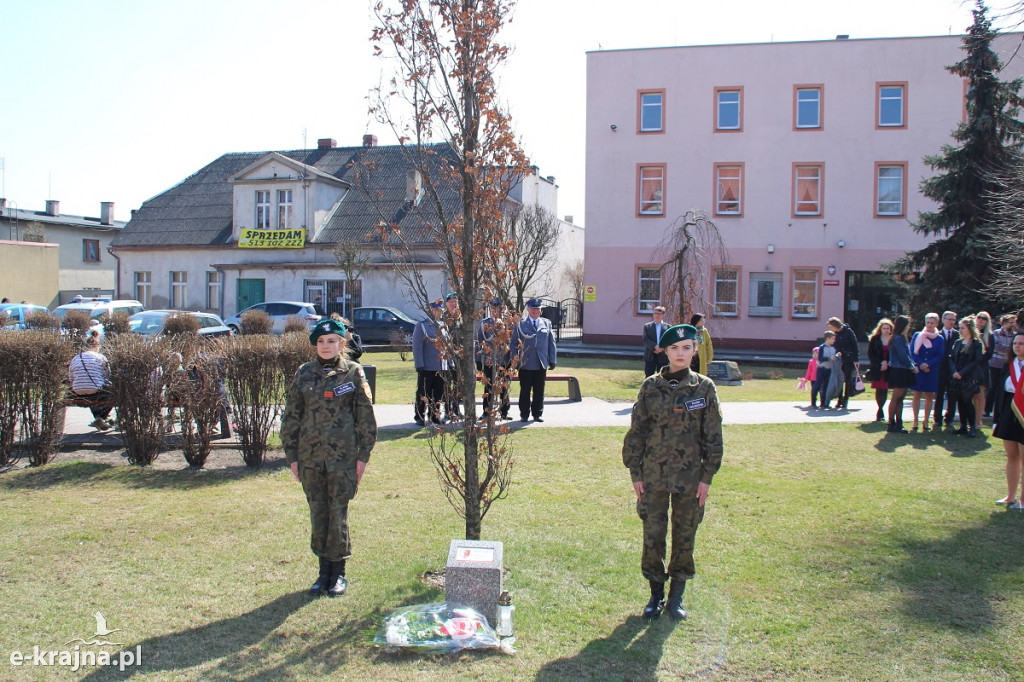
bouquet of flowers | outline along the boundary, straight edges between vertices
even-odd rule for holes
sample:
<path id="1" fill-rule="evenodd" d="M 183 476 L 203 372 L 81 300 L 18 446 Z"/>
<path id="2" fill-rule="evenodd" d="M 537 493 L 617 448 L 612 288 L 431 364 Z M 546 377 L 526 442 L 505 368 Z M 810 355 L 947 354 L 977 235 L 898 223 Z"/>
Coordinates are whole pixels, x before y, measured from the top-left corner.
<path id="1" fill-rule="evenodd" d="M 392 612 L 383 622 L 373 641 L 374 645 L 389 650 L 410 650 L 422 653 L 444 653 L 469 649 L 495 648 L 512 654 L 511 646 L 504 646 L 483 615 L 470 608 L 449 607 L 448 603 L 437 603 L 402 607 Z"/>

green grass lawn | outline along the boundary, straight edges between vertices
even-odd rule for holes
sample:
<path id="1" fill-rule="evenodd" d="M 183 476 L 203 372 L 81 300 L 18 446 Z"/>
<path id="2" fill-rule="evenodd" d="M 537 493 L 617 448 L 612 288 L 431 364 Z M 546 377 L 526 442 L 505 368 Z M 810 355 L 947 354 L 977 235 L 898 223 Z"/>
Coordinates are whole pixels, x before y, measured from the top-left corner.
<path id="1" fill-rule="evenodd" d="M 690 620 L 675 627 L 665 618 L 648 626 L 637 616 L 647 596 L 639 571 L 640 529 L 627 473 L 620 463 L 622 429 L 548 429 L 516 433 L 514 483 L 509 499 L 497 502 L 484 522 L 484 538 L 505 541 L 506 581 L 516 604 L 517 655 L 397 656 L 365 646 L 363 633 L 399 605 L 443 601 L 443 594 L 417 578 L 425 571 L 443 568 L 450 538 L 460 537 L 462 526 L 438 489 L 423 433 L 384 432 L 350 513 L 354 545 L 349 594 L 339 599 L 308 600 L 303 593 L 315 574 L 315 561 L 308 549 L 308 511 L 300 488 L 281 467 L 255 474 L 237 471 L 164 471 L 81 461 L 0 475 L 0 679 L 125 679 L 129 672 L 10 667 L 11 650 L 59 649 L 72 638 L 90 636 L 99 610 L 125 647 L 142 646 L 144 679 L 179 680 L 296 679 L 411 680 L 491 679 L 575 680 L 729 679 L 734 680 L 1022 680 L 1024 643 L 1024 516 L 992 505 L 1004 493 L 1002 449 L 998 441 L 884 434 L 879 425 L 727 426 L 725 463 L 712 488 L 708 512 L 697 538 L 698 577 L 686 592 Z"/>
<path id="2" fill-rule="evenodd" d="M 556 372 L 571 374 L 578 377 L 583 395 L 611 401 L 634 401 L 639 387 L 644 378 L 642 357 L 635 360 L 615 359 L 567 358 L 559 361 Z M 719 386 L 718 391 L 723 401 L 748 402 L 809 400 L 809 391 L 796 391 L 797 379 L 805 374 L 804 370 L 758 365 L 740 365 L 745 377 L 743 386 Z M 412 403 L 415 390 L 415 371 L 410 352 L 406 361 L 402 361 L 398 353 L 368 353 L 359 358 L 362 363 L 377 366 L 377 402 L 384 404 Z M 567 384 L 553 382 L 546 387 L 546 395 L 552 397 L 568 397 Z M 855 400 L 873 400 L 873 391 L 869 390 Z M 518 396 L 518 386 L 512 386 L 512 394 Z"/>

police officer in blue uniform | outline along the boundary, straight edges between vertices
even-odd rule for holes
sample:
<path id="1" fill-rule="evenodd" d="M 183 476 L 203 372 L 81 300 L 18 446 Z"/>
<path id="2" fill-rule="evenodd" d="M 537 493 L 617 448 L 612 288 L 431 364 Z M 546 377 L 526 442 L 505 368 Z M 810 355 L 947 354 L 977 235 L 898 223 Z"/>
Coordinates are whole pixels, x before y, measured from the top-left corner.
<path id="1" fill-rule="evenodd" d="M 439 300 L 430 304 L 434 320 L 421 320 L 414 329 L 412 342 L 415 368 L 417 372 L 417 387 L 415 407 L 415 422 L 423 426 L 428 418 L 435 425 L 442 423 L 440 415 L 440 406 L 444 396 L 444 373 L 446 363 L 437 347 L 438 335 L 448 333 L 441 320 L 444 313 L 444 303 Z"/>
<path id="2" fill-rule="evenodd" d="M 521 392 L 519 401 L 520 417 L 523 422 L 528 422 L 531 413 L 535 421 L 542 422 L 544 394 L 547 373 L 548 369 L 555 369 L 557 361 L 557 349 L 551 322 L 541 316 L 541 299 L 534 298 L 527 301 L 528 314 L 514 328 L 511 340 L 511 351 L 518 354 L 518 369 Z"/>
<path id="3" fill-rule="evenodd" d="M 489 315 L 481 320 L 477 329 L 477 364 L 485 378 L 483 404 L 484 417 L 490 414 L 492 397 L 495 392 L 494 387 L 498 385 L 500 418 L 504 420 L 509 419 L 510 402 L 508 394 L 508 377 L 511 366 L 511 354 L 509 348 L 503 344 L 509 338 L 502 333 L 507 328 L 503 316 L 503 305 L 500 299 L 495 299 L 490 302 Z"/>

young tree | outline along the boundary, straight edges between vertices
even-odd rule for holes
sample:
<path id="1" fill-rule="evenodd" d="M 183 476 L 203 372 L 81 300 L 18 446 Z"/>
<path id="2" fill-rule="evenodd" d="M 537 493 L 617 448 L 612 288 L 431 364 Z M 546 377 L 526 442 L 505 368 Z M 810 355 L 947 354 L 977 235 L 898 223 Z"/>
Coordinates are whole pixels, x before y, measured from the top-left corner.
<path id="1" fill-rule="evenodd" d="M 991 45 L 997 33 L 992 28 L 984 3 L 978 0 L 972 13 L 974 20 L 963 40 L 964 59 L 946 69 L 967 81 L 966 107 L 967 119 L 952 133 L 956 144 L 943 145 L 941 154 L 925 157 L 925 162 L 939 173 L 921 182 L 922 194 L 940 203 L 937 210 L 920 213 L 912 227 L 916 232 L 935 239 L 930 244 L 889 264 L 888 270 L 905 278 L 922 273 L 912 288 L 911 303 L 916 310 L 934 309 L 976 310 L 1000 307 L 992 296 L 990 286 L 993 279 L 992 242 L 989 238 L 995 218 L 995 197 L 1006 183 L 1019 150 L 1024 129 L 1018 119 L 1020 79 L 1007 82 L 999 80 L 1000 62 Z"/>
<path id="2" fill-rule="evenodd" d="M 518 204 L 508 204 L 504 212 L 505 224 L 505 235 L 510 243 L 507 254 L 503 259 L 502 269 L 510 274 L 509 281 L 511 289 L 507 291 L 506 303 L 516 310 L 524 310 L 525 291 L 551 270 L 555 260 L 549 257 L 556 248 L 560 234 L 558 219 L 540 205 L 525 206 Z"/>
<path id="3" fill-rule="evenodd" d="M 528 172 L 528 162 L 512 130 L 510 118 L 498 101 L 494 72 L 508 58 L 509 47 L 498 42 L 498 34 L 510 18 L 513 0 L 397 0 L 392 3 L 379 2 L 375 8 L 378 24 L 371 37 L 378 55 L 392 57 L 397 71 L 386 87 L 379 88 L 371 113 L 396 133 L 411 169 L 401 216 L 383 214 L 379 237 L 424 313 L 438 292 L 428 291 L 416 252 L 427 245 L 440 261 L 459 304 L 459 315 L 437 339 L 443 354 L 458 364 L 458 378 L 453 389 L 458 392 L 466 418 L 457 437 L 442 429 L 435 431 L 430 443 L 432 455 L 445 495 L 465 520 L 466 538 L 479 540 L 482 520 L 493 502 L 507 495 L 513 458 L 502 429 L 495 426 L 492 413 L 481 431 L 476 424 L 476 376 L 474 343 L 479 303 L 509 289 L 509 273 L 501 267 L 512 248 L 502 216 L 502 206 L 514 184 Z M 361 185 L 373 188 L 373 167 L 360 168 Z M 416 217 L 418 229 L 407 230 L 409 213 Z"/>
<path id="4" fill-rule="evenodd" d="M 360 278 L 367 269 L 371 261 L 371 255 L 365 240 L 358 239 L 353 237 L 346 237 L 337 243 L 333 251 L 339 269 L 346 278 L 349 295 L 351 297 Z M 351 305 L 345 305 L 344 313 L 348 316 L 352 315 Z"/>

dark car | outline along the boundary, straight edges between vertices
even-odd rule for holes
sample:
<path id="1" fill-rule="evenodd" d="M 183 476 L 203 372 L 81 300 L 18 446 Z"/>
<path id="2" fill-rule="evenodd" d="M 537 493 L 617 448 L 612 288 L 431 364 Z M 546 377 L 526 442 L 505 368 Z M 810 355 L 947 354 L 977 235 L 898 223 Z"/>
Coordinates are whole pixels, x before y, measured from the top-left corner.
<path id="1" fill-rule="evenodd" d="M 412 335 L 416 322 L 405 313 L 395 308 L 389 307 L 360 307 L 353 310 L 352 323 L 364 344 L 390 344 L 397 340 L 401 343 L 412 344 Z M 400 339 L 395 337 L 400 334 Z"/>
<path id="2" fill-rule="evenodd" d="M 231 336 L 233 332 L 217 315 L 205 313 L 176 310 L 149 310 L 132 315 L 129 319 L 129 323 L 133 332 L 147 336 L 154 336 L 163 334 L 166 320 L 170 315 L 184 313 L 196 318 L 199 323 L 198 334 L 203 337 Z"/>

